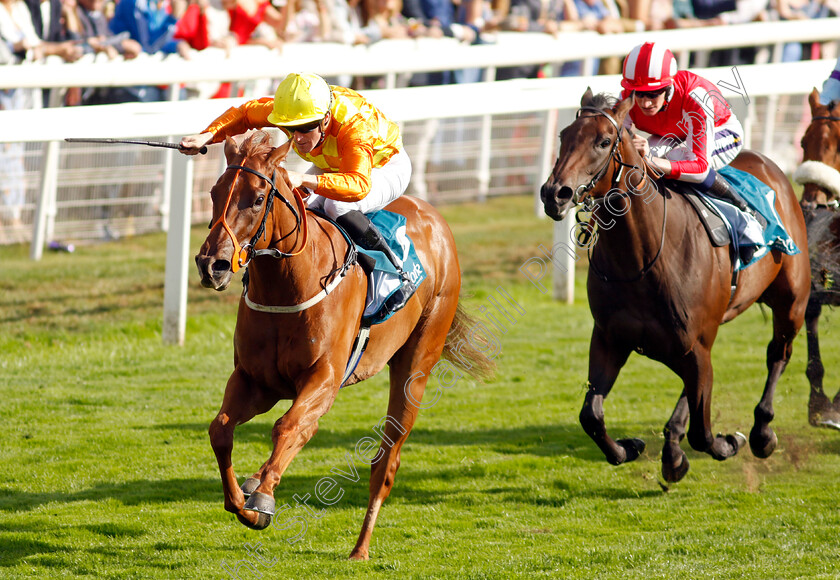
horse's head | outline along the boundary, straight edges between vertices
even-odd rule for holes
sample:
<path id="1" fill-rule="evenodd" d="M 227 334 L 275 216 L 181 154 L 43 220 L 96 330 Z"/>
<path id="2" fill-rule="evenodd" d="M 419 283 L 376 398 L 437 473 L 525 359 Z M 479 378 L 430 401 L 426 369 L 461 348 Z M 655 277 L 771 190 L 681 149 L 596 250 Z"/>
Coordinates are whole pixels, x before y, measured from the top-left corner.
<path id="1" fill-rule="evenodd" d="M 289 236 L 305 217 L 297 214 L 288 200 L 292 198 L 286 171 L 278 165 L 286 158 L 290 143 L 274 149 L 270 144 L 268 134 L 261 131 L 251 135 L 239 147 L 230 137 L 225 141 L 224 151 L 228 166 L 211 190 L 213 211 L 209 234 L 195 259 L 203 286 L 221 291 L 227 288 L 234 273 L 249 262 L 257 246 L 266 247 L 282 237 L 276 230 L 282 228 L 290 230 L 285 234 Z M 288 213 L 287 219 L 274 218 L 273 207 L 281 207 L 280 211 Z M 280 222 L 291 223 L 287 227 Z M 279 203 L 273 204 L 275 197 Z"/>
<path id="2" fill-rule="evenodd" d="M 541 189 L 541 196 L 546 214 L 554 220 L 560 220 L 587 195 L 605 195 L 609 190 L 612 176 L 611 164 L 621 143 L 621 127 L 628 112 L 633 103 L 632 97 L 616 104 L 616 100 L 604 94 L 593 95 L 591 89 L 587 89 L 581 100 L 581 105 L 575 121 L 560 132 L 561 145 L 557 160 L 550 176 Z"/>
<path id="3" fill-rule="evenodd" d="M 809 97 L 812 116 L 812 120 L 801 141 L 803 152 L 803 162 L 794 174 L 794 180 L 804 186 L 801 201 L 803 207 L 812 209 L 820 205 L 837 204 L 840 199 L 840 101 L 835 101 L 824 107 L 819 101 L 819 93 L 815 87 Z"/>

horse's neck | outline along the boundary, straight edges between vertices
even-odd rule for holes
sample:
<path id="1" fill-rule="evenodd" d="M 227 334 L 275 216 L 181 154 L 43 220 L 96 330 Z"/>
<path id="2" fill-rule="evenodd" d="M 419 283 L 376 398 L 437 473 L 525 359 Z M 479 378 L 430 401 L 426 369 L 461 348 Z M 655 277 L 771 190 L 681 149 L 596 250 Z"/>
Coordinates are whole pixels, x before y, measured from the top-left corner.
<path id="1" fill-rule="evenodd" d="M 662 229 L 666 202 L 662 194 L 658 193 L 655 183 L 649 175 L 645 175 L 644 180 L 638 183 L 639 172 L 624 171 L 615 190 L 599 204 L 596 213 L 600 229 L 596 250 L 602 250 L 603 258 L 624 269 L 637 269 L 648 263 L 660 250 L 662 243 Z"/>
<path id="2" fill-rule="evenodd" d="M 254 291 L 254 301 L 259 296 L 271 304 L 289 305 L 307 300 L 319 292 L 331 279 L 330 274 L 343 264 L 347 250 L 347 243 L 334 227 L 307 211 L 302 218 L 308 220 L 308 238 L 301 251 L 304 241 L 303 228 L 297 228 L 293 234 L 286 235 L 297 227 L 296 220 L 290 217 L 290 212 L 281 201 L 282 208 L 274 207 L 275 225 L 270 235 L 270 247 L 286 253 L 300 252 L 290 257 L 278 259 L 266 257 L 256 261 L 249 277 L 250 286 Z"/>

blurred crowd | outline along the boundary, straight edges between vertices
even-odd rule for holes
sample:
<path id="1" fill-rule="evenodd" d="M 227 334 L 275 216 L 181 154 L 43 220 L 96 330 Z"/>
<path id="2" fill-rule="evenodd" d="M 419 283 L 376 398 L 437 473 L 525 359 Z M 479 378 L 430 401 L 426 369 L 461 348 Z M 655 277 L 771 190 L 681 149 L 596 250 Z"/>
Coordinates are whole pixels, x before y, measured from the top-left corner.
<path id="1" fill-rule="evenodd" d="M 386 39 L 449 37 L 466 44 L 492 43 L 498 32 L 526 32 L 558 36 L 581 30 L 605 34 L 778 20 L 824 18 L 840 14 L 840 0 L 0 0 L 0 66 L 50 58 L 73 62 L 92 54 L 97 59 L 132 59 L 141 54 L 178 54 L 186 60 L 212 46 L 229 54 L 238 45 L 257 44 L 282 52 L 285 43 L 325 42 L 364 46 Z M 32 89 L 0 89 L 0 110 L 161 100 L 167 97 L 160 86 L 77 88 L 51 92 Z M 19 224 L 24 195 L 23 144 L 0 144 L 0 232 L 4 223 Z M 570 62 L 558 67 L 525 66 L 498 69 L 497 80 L 555 75 L 618 74 L 621 68 L 620 58 L 595 60 L 593 70 L 583 71 L 583 62 Z M 480 70 L 413 74 L 408 84 L 416 85 L 479 81 Z M 751 63 L 756 49 L 732 49 L 713 52 L 707 65 L 719 66 Z M 819 45 L 790 44 L 784 46 L 783 61 L 805 60 L 819 57 Z M 381 78 L 332 79 L 357 89 L 375 87 Z M 230 84 L 220 84 L 213 97 L 233 96 Z"/>
<path id="2" fill-rule="evenodd" d="M 383 39 L 452 37 L 469 44 L 490 42 L 497 31 L 537 32 L 556 36 L 575 31 L 594 31 L 603 34 L 776 20 L 821 18 L 840 14 L 840 0 L 0 0 L 0 64 L 12 64 L 54 55 L 70 63 L 90 53 L 131 59 L 142 53 L 177 53 L 187 60 L 195 52 L 214 46 L 229 52 L 237 45 L 260 44 L 280 51 L 285 43 L 329 42 L 353 45 L 374 43 Z M 162 96 L 152 87 L 127 90 L 70 91 L 63 99 L 66 105 L 111 102 L 158 100 Z M 783 61 L 813 58 L 809 48 L 794 42 L 785 47 Z M 737 64 L 750 61 L 750 55 L 734 49 L 710 64 Z M 519 67 L 501 71 L 500 78 L 540 75 L 540 67 Z M 617 73 L 621 65 L 616 58 L 597 63 L 598 69 L 586 72 Z M 414 81 L 418 84 L 459 81 L 455 77 L 428 75 Z M 558 74 L 571 75 L 583 73 L 579 63 L 567 63 Z M 0 108 L 14 106 L 13 90 L 0 94 Z"/>

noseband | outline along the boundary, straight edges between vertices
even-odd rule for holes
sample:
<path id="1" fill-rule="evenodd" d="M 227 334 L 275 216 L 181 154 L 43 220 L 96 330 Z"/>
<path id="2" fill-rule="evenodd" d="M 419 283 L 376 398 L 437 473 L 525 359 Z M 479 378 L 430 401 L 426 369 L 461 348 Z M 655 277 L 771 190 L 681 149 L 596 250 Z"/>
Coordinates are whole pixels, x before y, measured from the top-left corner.
<path id="1" fill-rule="evenodd" d="M 305 249 L 308 238 L 308 230 L 303 200 L 297 190 L 292 190 L 299 209 L 299 213 L 286 198 L 280 193 L 275 184 L 276 176 L 276 169 L 273 173 L 271 178 L 260 172 L 243 165 L 228 165 L 226 170 L 233 169 L 237 171 L 230 188 L 224 208 L 219 219 L 211 225 L 211 230 L 219 224 L 226 230 L 234 245 L 233 259 L 231 261 L 231 270 L 235 273 L 241 268 L 246 267 L 253 257 L 259 255 L 269 255 L 276 258 L 288 258 L 299 254 Z M 238 240 L 226 221 L 226 214 L 241 170 L 255 175 L 264 181 L 269 185 L 269 191 L 265 201 L 265 209 L 259 226 L 249 242 L 240 247 Z M 259 250 L 254 249 L 260 238 L 266 239 L 266 227 L 267 217 L 271 213 L 275 197 L 280 199 L 289 209 L 295 217 L 296 225 L 289 233 L 282 236 L 279 241 L 284 239 L 301 229 L 303 230 L 303 242 L 300 249 L 291 253 L 282 252 L 274 248 Z"/>

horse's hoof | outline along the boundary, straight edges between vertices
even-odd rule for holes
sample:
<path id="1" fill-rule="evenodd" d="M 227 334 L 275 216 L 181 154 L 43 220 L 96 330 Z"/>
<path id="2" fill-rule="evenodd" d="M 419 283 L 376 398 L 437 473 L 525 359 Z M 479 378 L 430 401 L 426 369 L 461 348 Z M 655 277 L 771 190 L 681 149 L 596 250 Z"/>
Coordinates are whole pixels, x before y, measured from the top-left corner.
<path id="1" fill-rule="evenodd" d="M 617 444 L 621 446 L 625 451 L 626 456 L 624 462 L 629 462 L 638 458 L 645 449 L 646 445 L 644 441 L 638 438 L 630 438 L 626 439 L 617 440 Z"/>
<path id="2" fill-rule="evenodd" d="M 747 437 L 743 434 L 736 431 L 734 435 L 728 435 L 725 437 L 726 441 L 730 444 L 733 450 L 731 456 L 735 455 L 746 445 L 747 441 Z"/>
<path id="3" fill-rule="evenodd" d="M 777 437 L 775 433 L 769 426 L 765 426 L 765 429 L 760 429 L 755 425 L 751 431 L 749 441 L 752 452 L 754 456 L 763 459 L 769 457 L 774 451 L 777 445 Z"/>
<path id="4" fill-rule="evenodd" d="M 241 515 L 237 514 L 237 517 L 242 524 L 251 529 L 256 530 L 264 530 L 271 524 L 272 516 L 264 513 L 254 512 L 257 516 L 256 520 L 252 522 L 247 518 Z"/>
<path id="5" fill-rule="evenodd" d="M 248 499 L 243 508 L 246 511 L 253 511 L 272 516 L 275 512 L 275 499 L 271 496 L 267 494 L 259 492 L 253 492 Z"/>
<path id="6" fill-rule="evenodd" d="M 350 560 L 359 561 L 365 561 L 369 560 L 369 555 L 367 550 L 354 549 L 351 553 L 349 557 Z"/>
<path id="7" fill-rule="evenodd" d="M 837 430 L 840 430 L 840 421 L 836 421 L 828 419 L 820 420 L 817 426 L 822 427 L 829 428 Z"/>
<path id="8" fill-rule="evenodd" d="M 809 413 L 809 422 L 812 426 L 836 429 L 840 430 L 840 413 L 831 408 L 827 408 L 819 411 L 813 411 Z"/>
<path id="9" fill-rule="evenodd" d="M 241 490 L 243 493 L 246 500 L 247 500 L 260 484 L 260 480 L 253 477 L 249 477 L 241 486 Z"/>
<path id="10" fill-rule="evenodd" d="M 679 461 L 667 465 L 663 460 L 662 469 L 662 475 L 666 482 L 671 483 L 675 483 L 681 480 L 687 473 L 689 469 L 689 462 L 685 453 L 680 450 L 680 454 Z"/>

